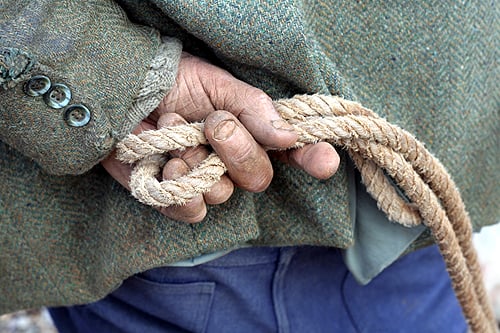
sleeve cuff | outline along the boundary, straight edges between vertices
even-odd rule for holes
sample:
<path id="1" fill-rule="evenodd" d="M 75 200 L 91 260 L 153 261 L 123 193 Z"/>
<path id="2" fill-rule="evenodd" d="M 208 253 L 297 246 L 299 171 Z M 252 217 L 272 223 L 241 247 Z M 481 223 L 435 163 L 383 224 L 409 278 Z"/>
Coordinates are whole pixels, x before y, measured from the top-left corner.
<path id="1" fill-rule="evenodd" d="M 126 114 L 121 127 L 116 130 L 116 136 L 119 141 L 127 135 L 144 119 L 155 109 L 173 86 L 175 82 L 182 49 L 181 42 L 174 38 L 164 37 L 156 55 L 151 64 L 141 88 L 133 101 L 128 113 Z"/>

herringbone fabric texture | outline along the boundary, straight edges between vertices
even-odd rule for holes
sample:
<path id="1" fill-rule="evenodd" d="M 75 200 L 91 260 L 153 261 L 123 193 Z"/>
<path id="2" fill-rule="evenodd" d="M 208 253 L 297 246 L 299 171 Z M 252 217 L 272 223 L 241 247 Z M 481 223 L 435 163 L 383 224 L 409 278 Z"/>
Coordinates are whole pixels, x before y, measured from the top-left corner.
<path id="1" fill-rule="evenodd" d="M 465 4 L 452 1 L 380 2 L 264 1 L 123 1 L 118 1 L 133 22 L 155 27 L 165 35 L 179 37 L 183 42 L 185 50 L 207 58 L 276 98 L 289 97 L 298 93 L 332 94 L 359 101 L 390 121 L 415 134 L 443 163 L 455 179 L 476 227 L 496 222 L 499 218 L 498 161 L 499 104 L 498 77 L 498 6 L 493 2 L 474 1 Z M 245 242 L 257 245 L 316 244 L 345 248 L 353 243 L 353 218 L 350 202 L 352 171 L 344 159 L 338 173 L 328 181 L 315 180 L 299 171 L 277 163 L 274 180 L 267 192 L 256 194 L 237 191 L 228 203 L 210 209 L 207 219 L 202 224 L 190 225 L 168 220 L 155 211 L 136 202 L 98 166 L 82 176 L 52 177 L 43 172 L 30 160 L 2 143 L 0 147 L 1 220 L 0 288 L 0 312 L 41 305 L 58 305 L 92 301 L 105 295 L 130 274 L 181 259 L 235 246 Z M 153 52 L 139 48 L 123 49 L 138 58 Z M 121 74 L 105 71 L 119 81 Z M 414 246 L 430 241 L 423 238 Z"/>

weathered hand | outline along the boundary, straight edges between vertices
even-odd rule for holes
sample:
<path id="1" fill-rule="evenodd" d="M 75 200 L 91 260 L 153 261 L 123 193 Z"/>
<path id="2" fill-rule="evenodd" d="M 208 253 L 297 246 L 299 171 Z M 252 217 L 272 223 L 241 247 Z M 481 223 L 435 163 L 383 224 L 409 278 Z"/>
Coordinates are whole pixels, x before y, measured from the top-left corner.
<path id="1" fill-rule="evenodd" d="M 273 176 L 272 166 L 265 149 L 280 149 L 290 147 L 295 143 L 297 136 L 292 127 L 282 120 L 274 108 L 270 98 L 262 91 L 235 78 L 231 74 L 196 57 L 184 53 L 180 63 L 176 84 L 154 112 L 135 129 L 134 134 L 144 130 L 176 125 L 188 121 L 198 121 L 205 120 L 205 135 L 213 149 L 217 152 L 228 168 L 228 174 L 205 195 L 197 197 L 185 206 L 161 208 L 161 212 L 169 217 L 186 222 L 197 222 L 202 220 L 206 213 L 206 204 L 217 204 L 228 200 L 233 191 L 233 183 L 246 190 L 256 192 L 266 190 Z M 276 157 L 284 162 L 304 170 L 316 178 L 325 179 L 333 175 L 338 167 L 339 158 L 334 148 L 325 142 L 312 145 L 308 145 L 300 149 L 272 152 Z M 206 157 L 208 152 L 204 146 L 171 153 L 173 158 L 164 166 L 163 179 L 171 179 L 184 174 Z M 111 175 L 127 187 L 131 168 L 118 162 L 111 156 L 102 163 Z"/>
<path id="2" fill-rule="evenodd" d="M 219 118 L 222 127 L 212 126 L 220 131 L 233 123 L 227 118 L 215 115 L 213 111 L 222 110 L 227 111 L 236 117 L 244 127 L 239 130 L 252 134 L 248 139 L 248 146 L 240 147 L 241 161 L 237 161 L 233 156 L 235 148 L 229 148 L 226 142 L 222 145 L 211 139 L 214 135 L 209 130 L 205 133 L 211 144 L 229 168 L 228 174 L 237 185 L 249 191 L 262 191 L 267 187 L 272 177 L 272 170 L 269 162 L 264 164 L 265 159 L 253 149 L 257 150 L 254 140 L 265 149 L 277 149 L 289 147 L 295 143 L 297 136 L 290 125 L 283 121 L 273 106 L 271 99 L 263 91 L 237 79 L 225 70 L 208 63 L 202 59 L 183 52 L 177 79 L 177 83 L 151 116 L 155 120 L 163 114 L 173 112 L 177 113 L 189 121 L 209 120 L 211 116 Z M 313 145 L 308 145 L 300 149 L 285 150 L 272 152 L 273 156 L 284 162 L 304 170 L 316 178 L 323 179 L 331 177 L 335 172 L 339 163 L 339 158 L 334 148 L 326 143 L 320 143 Z M 240 170 L 244 170 L 247 163 L 256 156 L 262 157 L 260 166 L 255 175 L 244 176 Z M 248 154 L 241 152 L 245 147 L 252 148 L 252 153 Z M 229 149 L 227 155 L 223 157 L 225 148 Z M 239 179 L 244 180 L 249 183 L 241 183 Z"/>

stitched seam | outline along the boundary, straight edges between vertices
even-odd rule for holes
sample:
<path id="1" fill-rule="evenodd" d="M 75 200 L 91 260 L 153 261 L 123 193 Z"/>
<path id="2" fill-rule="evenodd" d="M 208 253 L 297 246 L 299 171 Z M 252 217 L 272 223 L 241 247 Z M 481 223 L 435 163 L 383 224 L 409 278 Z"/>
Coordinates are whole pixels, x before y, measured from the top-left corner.
<path id="1" fill-rule="evenodd" d="M 348 276 L 350 275 L 349 271 L 346 271 L 342 280 L 341 285 L 340 291 L 341 293 L 341 298 L 343 306 L 346 312 L 350 322 L 356 333 L 360 333 L 362 332 L 356 322 L 349 306 L 347 302 L 347 300 L 344 290 L 345 292 L 345 285 L 347 281 Z"/>
<path id="2" fill-rule="evenodd" d="M 283 291 L 285 279 L 286 274 L 290 263 L 292 259 L 296 252 L 295 248 L 281 248 L 279 254 L 277 268 L 273 280 L 272 288 L 273 304 L 276 319 L 277 323 L 278 333 L 290 333 L 290 326 L 286 309 L 284 299 L 284 295 Z"/>

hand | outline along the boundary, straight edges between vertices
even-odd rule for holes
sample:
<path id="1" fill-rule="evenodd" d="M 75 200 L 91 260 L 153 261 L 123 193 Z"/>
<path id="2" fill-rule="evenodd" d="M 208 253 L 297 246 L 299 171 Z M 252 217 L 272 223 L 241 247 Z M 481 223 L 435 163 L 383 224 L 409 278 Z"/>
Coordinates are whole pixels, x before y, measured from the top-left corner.
<path id="1" fill-rule="evenodd" d="M 200 59 L 184 53 L 180 63 L 176 84 L 155 111 L 135 129 L 134 134 L 144 130 L 179 124 L 188 121 L 199 121 L 205 119 L 205 135 L 211 145 L 227 166 L 229 178 L 225 177 L 208 193 L 194 199 L 187 206 L 162 208 L 161 212 L 169 217 L 186 222 L 197 222 L 202 220 L 206 213 L 206 204 L 215 204 L 225 202 L 233 193 L 233 183 L 246 190 L 256 192 L 266 190 L 273 176 L 272 166 L 264 148 L 271 149 L 281 149 L 289 147 L 295 143 L 297 136 L 292 127 L 282 120 L 274 108 L 271 100 L 264 92 L 237 79 L 227 72 Z M 281 160 L 304 170 L 316 178 L 325 179 L 333 175 L 339 165 L 339 158 L 334 148 L 325 142 L 296 149 L 272 153 Z M 164 179 L 171 179 L 187 173 L 189 169 L 203 160 L 209 152 L 203 146 L 172 153 L 173 158 L 165 166 L 163 172 Z M 107 171 L 123 185 L 127 187 L 131 168 L 115 160 L 113 155 L 102 162 Z"/>
<path id="2" fill-rule="evenodd" d="M 175 112 L 190 122 L 206 119 L 205 134 L 211 145 L 228 167 L 228 173 L 235 184 L 246 190 L 256 192 L 265 190 L 272 179 L 272 168 L 267 156 L 263 157 L 262 152 L 255 143 L 266 149 L 281 149 L 290 147 L 296 142 L 297 136 L 292 127 L 282 119 L 274 108 L 270 97 L 260 90 L 237 79 L 226 71 L 188 53 L 183 53 L 180 64 L 176 84 L 152 115 L 151 119 L 158 119 L 162 114 Z M 326 179 L 332 176 L 338 168 L 339 157 L 334 148 L 327 143 L 308 145 L 303 148 L 272 152 L 273 157 L 300 169 L 319 179 Z M 214 139 L 218 131 L 232 127 L 233 121 L 244 134 L 245 140 L 240 142 L 242 138 L 238 135 L 229 142 Z M 256 157 L 261 161 L 248 170 L 248 164 Z M 216 110 L 225 110 L 229 112 L 222 115 Z M 248 144 L 242 147 L 242 143 Z M 213 116 L 214 121 L 210 122 Z"/>

